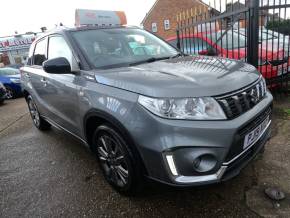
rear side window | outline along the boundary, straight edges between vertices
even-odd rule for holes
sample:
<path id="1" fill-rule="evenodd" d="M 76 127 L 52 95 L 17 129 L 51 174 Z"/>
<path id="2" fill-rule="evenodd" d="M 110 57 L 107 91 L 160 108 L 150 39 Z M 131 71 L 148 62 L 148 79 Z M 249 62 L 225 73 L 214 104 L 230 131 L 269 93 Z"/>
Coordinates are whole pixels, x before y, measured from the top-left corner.
<path id="1" fill-rule="evenodd" d="M 48 57 L 48 59 L 58 58 L 59 57 L 63 57 L 67 59 L 72 66 L 73 62 L 73 56 L 72 52 L 70 48 L 63 37 L 61 36 L 53 36 L 49 38 Z"/>
<path id="2" fill-rule="evenodd" d="M 33 58 L 34 46 L 31 46 L 29 50 L 29 54 L 28 57 L 26 64 L 27 65 L 32 65 L 33 63 Z"/>
<path id="3" fill-rule="evenodd" d="M 181 50 L 185 53 L 188 54 L 198 54 L 200 51 L 207 50 L 207 49 L 213 47 L 205 41 L 200 38 L 196 38 L 194 37 L 192 38 L 188 38 L 180 39 Z M 172 40 L 168 42 L 168 43 L 177 48 L 177 40 Z"/>
<path id="4" fill-rule="evenodd" d="M 46 59 L 47 61 L 46 48 L 46 40 L 42 40 L 38 42 L 37 43 L 35 47 L 33 58 L 33 65 L 43 66 L 42 65 L 42 64 Z"/>

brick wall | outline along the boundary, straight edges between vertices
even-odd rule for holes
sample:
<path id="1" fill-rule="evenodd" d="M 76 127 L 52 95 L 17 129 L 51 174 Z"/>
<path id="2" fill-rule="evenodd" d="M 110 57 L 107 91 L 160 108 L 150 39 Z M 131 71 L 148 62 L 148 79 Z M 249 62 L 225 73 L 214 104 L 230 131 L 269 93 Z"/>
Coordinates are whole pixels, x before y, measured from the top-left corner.
<path id="1" fill-rule="evenodd" d="M 144 30 L 145 29 L 151 32 L 152 28 L 152 23 L 157 23 L 157 30 L 158 30 L 155 34 L 165 39 L 176 35 L 177 21 L 177 14 L 184 11 L 188 10 L 190 14 L 191 9 L 196 12 L 203 11 L 203 12 L 207 10 L 207 6 L 202 3 L 198 0 L 157 0 L 157 2 L 154 7 L 151 11 L 143 21 Z M 164 20 L 169 20 L 170 22 L 170 28 L 169 30 L 165 30 L 164 25 Z"/>

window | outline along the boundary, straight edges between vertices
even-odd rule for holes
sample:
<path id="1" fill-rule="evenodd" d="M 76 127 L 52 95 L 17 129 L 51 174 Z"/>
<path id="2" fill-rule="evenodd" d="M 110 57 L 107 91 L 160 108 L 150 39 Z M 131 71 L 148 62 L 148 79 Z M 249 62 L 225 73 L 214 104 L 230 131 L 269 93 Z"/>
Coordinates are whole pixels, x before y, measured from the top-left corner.
<path id="1" fill-rule="evenodd" d="M 46 40 L 44 39 L 40 41 L 36 44 L 33 57 L 33 64 L 35 65 L 42 66 L 42 64 L 46 59 L 47 61 L 46 48 Z"/>
<path id="2" fill-rule="evenodd" d="M 57 58 L 59 57 L 63 57 L 67 59 L 71 65 L 72 66 L 73 61 L 73 57 L 72 52 L 70 48 L 63 37 L 61 36 L 53 36 L 49 38 L 48 58 L 49 59 Z"/>
<path id="3" fill-rule="evenodd" d="M 0 68 L 0 76 L 7 76 L 20 74 L 19 70 L 17 69 L 5 67 L 4 68 Z"/>
<path id="4" fill-rule="evenodd" d="M 212 46 L 205 41 L 200 38 L 187 38 L 182 41 L 182 42 L 184 50 L 183 49 L 184 53 L 189 54 L 198 54 L 200 52 L 208 49 Z"/>
<path id="5" fill-rule="evenodd" d="M 145 61 L 151 58 L 161 58 L 175 56 L 177 51 L 159 38 L 148 32 L 143 30 L 130 28 L 120 28 L 116 29 L 106 29 L 90 30 L 76 31 L 72 33 L 73 37 L 91 64 L 96 68 L 100 68 L 105 69 L 114 67 L 129 66 L 137 62 Z"/>
<path id="6" fill-rule="evenodd" d="M 230 30 L 228 31 L 219 31 L 215 33 L 210 34 L 209 33 L 207 37 L 210 39 L 212 39 L 214 43 L 223 48 L 226 49 L 230 50 L 240 48 L 245 48 L 246 46 L 246 36 L 245 36 L 241 34 L 240 35 L 234 31 L 234 32 Z M 216 43 L 216 39 L 218 40 Z"/>
<path id="7" fill-rule="evenodd" d="M 164 28 L 165 30 L 169 30 L 170 28 L 170 21 L 168 20 L 164 20 Z"/>
<path id="8" fill-rule="evenodd" d="M 206 50 L 213 47 L 208 43 L 200 38 L 183 38 L 185 39 L 180 39 L 181 50 L 186 54 L 197 54 L 202 51 Z M 168 43 L 177 48 L 177 40 L 172 40 Z"/>
<path id="9" fill-rule="evenodd" d="M 158 31 L 157 27 L 157 23 L 152 23 L 152 32 L 156 33 Z"/>

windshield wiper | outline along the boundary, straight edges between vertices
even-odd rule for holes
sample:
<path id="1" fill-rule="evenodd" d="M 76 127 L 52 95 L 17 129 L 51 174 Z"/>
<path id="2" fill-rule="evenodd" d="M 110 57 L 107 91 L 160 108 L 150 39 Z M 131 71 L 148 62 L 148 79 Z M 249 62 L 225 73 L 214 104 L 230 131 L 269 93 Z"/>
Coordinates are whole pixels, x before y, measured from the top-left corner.
<path id="1" fill-rule="evenodd" d="M 133 66 L 146 63 L 150 63 L 162 60 L 171 59 L 176 58 L 182 56 L 189 56 L 181 52 L 177 53 L 176 55 L 172 56 L 161 57 L 157 58 L 153 57 L 143 60 L 135 62 L 128 64 L 131 66 Z"/>
<path id="2" fill-rule="evenodd" d="M 179 53 L 175 55 L 170 57 L 170 59 L 176 58 L 180 57 L 189 56 L 189 55 L 182 52 L 179 52 Z"/>
<path id="3" fill-rule="evenodd" d="M 158 58 L 152 57 L 144 60 L 143 60 L 135 62 L 128 64 L 131 66 L 133 66 L 146 63 L 151 63 L 157 61 L 169 59 L 172 57 L 162 57 Z"/>

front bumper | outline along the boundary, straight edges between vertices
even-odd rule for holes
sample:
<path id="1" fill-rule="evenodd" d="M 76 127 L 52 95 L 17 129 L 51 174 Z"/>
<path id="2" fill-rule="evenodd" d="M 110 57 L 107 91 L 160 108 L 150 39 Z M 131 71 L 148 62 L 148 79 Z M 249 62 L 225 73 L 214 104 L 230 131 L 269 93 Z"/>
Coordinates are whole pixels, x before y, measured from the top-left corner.
<path id="1" fill-rule="evenodd" d="M 133 119 L 126 123 L 128 129 L 135 142 L 146 169 L 149 178 L 171 185 L 178 186 L 188 186 L 201 185 L 215 183 L 229 179 L 238 174 L 242 168 L 260 152 L 263 148 L 270 135 L 270 126 L 271 122 L 269 122 L 260 137 L 244 150 L 240 146 L 241 141 L 246 133 L 257 126 L 263 120 L 266 112 L 270 117 L 273 98 L 269 92 L 264 99 L 253 108 L 240 116 L 232 120 L 220 121 L 198 121 L 170 120 L 157 117 L 149 112 L 141 106 L 138 106 L 136 111 L 132 113 Z M 211 170 L 204 172 L 197 172 L 193 170 L 193 161 L 196 156 L 204 154 L 208 154 L 216 158 L 216 164 Z M 173 160 L 178 174 L 174 174 L 166 158 L 168 154 L 172 155 Z"/>
<path id="2" fill-rule="evenodd" d="M 270 128 L 271 120 L 258 139 L 250 146 L 242 152 L 229 161 L 227 162 L 223 162 L 221 166 L 216 173 L 208 175 L 200 176 L 178 176 L 173 179 L 176 184 L 193 185 L 204 184 L 217 183 L 221 181 L 225 181 L 239 174 L 242 169 L 253 159 L 256 157 L 259 152 L 263 151 L 264 146 L 270 136 Z"/>

